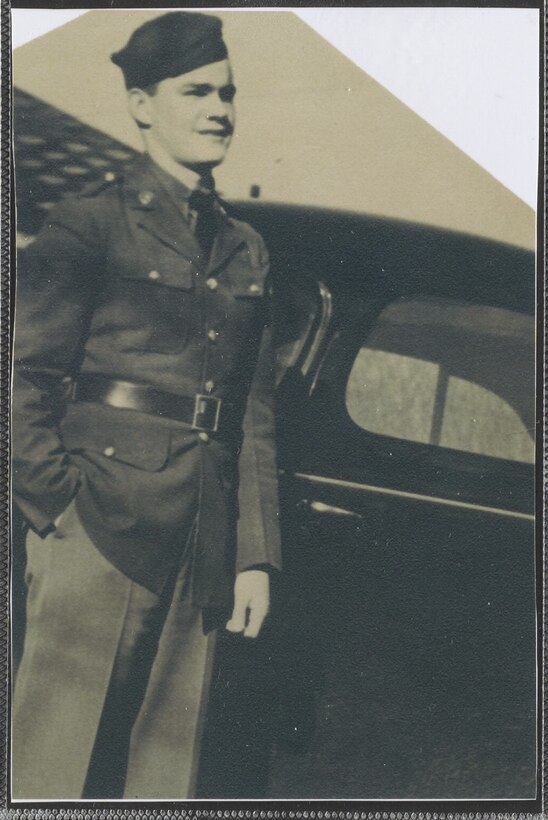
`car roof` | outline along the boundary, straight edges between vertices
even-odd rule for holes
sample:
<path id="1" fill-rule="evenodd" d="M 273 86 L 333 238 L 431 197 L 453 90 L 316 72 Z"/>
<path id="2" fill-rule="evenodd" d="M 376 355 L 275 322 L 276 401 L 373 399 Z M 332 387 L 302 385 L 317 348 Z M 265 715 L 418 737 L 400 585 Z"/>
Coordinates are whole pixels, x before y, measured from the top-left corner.
<path id="1" fill-rule="evenodd" d="M 232 202 L 235 215 L 250 222 L 264 237 L 269 248 L 275 272 L 282 283 L 294 282 L 296 277 L 303 280 L 321 280 L 331 289 L 351 301 L 358 296 L 371 297 L 375 294 L 424 295 L 474 301 L 533 314 L 535 303 L 535 254 L 525 249 L 468 234 L 372 215 L 310 207 L 260 202 Z"/>

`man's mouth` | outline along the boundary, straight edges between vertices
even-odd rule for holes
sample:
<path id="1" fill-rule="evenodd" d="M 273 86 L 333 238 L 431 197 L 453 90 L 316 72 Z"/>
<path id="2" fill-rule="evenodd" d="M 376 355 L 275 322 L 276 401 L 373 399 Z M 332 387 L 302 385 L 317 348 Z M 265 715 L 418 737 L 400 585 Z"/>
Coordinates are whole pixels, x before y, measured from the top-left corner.
<path id="1" fill-rule="evenodd" d="M 220 138 L 225 138 L 231 136 L 233 132 L 233 128 L 223 128 L 221 129 L 208 129 L 200 130 L 200 135 L 209 135 L 214 136 Z"/>

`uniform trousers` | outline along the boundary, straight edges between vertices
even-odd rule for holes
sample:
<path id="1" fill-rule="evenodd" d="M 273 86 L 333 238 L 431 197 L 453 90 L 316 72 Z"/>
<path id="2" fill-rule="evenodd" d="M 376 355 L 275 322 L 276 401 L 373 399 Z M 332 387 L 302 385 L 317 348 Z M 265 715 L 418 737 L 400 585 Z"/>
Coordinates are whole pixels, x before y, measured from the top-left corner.
<path id="1" fill-rule="evenodd" d="M 102 556 L 85 533 L 73 502 L 63 515 L 56 530 L 43 540 L 31 532 L 27 538 L 27 624 L 24 650 L 15 685 L 12 716 L 12 798 L 16 800 L 109 799 L 185 799 L 193 796 L 216 634 L 203 635 L 201 611 L 192 605 L 190 591 L 192 528 L 188 535 L 180 563 L 162 595 L 156 595 L 123 575 Z"/>

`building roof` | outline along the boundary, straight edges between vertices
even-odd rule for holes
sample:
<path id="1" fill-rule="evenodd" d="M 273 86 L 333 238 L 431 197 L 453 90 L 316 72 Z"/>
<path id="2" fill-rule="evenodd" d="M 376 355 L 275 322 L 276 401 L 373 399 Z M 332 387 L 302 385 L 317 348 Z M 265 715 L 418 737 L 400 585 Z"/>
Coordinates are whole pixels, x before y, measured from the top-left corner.
<path id="1" fill-rule="evenodd" d="M 75 118 L 27 93 L 16 89 L 14 93 L 14 119 L 15 171 L 18 233 L 24 245 L 25 238 L 36 233 L 48 211 L 64 194 L 81 190 L 84 186 L 110 172 L 119 172 L 136 155 L 136 151 L 106 134 L 83 123 Z"/>

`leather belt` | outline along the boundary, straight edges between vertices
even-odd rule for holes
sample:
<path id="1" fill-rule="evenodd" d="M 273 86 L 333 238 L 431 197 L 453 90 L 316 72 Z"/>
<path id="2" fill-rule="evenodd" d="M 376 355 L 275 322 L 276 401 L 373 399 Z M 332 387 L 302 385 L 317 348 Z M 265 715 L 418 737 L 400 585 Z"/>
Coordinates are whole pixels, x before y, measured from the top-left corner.
<path id="1" fill-rule="evenodd" d="M 122 409 L 128 409 L 180 421 L 191 425 L 192 429 L 209 432 L 217 432 L 230 426 L 234 427 L 234 420 L 230 413 L 234 408 L 233 403 L 207 394 L 197 394 L 193 396 L 181 396 L 155 389 L 147 385 L 109 378 L 100 374 L 82 374 L 72 384 L 71 397 L 73 401 L 85 401 L 105 404 Z"/>

